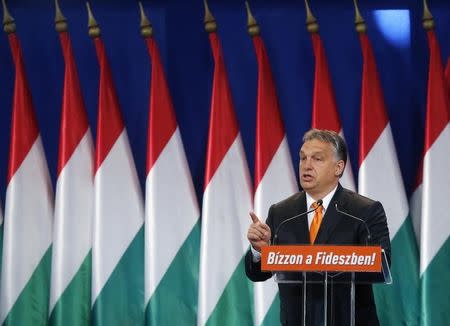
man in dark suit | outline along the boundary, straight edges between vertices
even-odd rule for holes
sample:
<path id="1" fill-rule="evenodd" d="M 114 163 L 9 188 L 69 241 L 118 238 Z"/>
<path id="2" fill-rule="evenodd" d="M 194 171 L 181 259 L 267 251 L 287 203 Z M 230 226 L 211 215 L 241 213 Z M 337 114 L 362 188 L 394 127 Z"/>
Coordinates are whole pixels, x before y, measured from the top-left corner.
<path id="1" fill-rule="evenodd" d="M 275 231 L 284 220 L 309 210 L 321 199 L 323 204 L 315 212 L 288 222 L 279 229 L 277 243 L 282 244 L 365 244 L 369 238 L 364 223 L 338 212 L 336 206 L 339 210 L 355 216 L 365 221 L 370 231 L 370 244 L 381 245 L 390 260 L 390 241 L 385 212 L 381 204 L 342 187 L 339 183 L 339 179 L 342 175 L 346 164 L 347 150 L 344 140 L 336 133 L 332 131 L 312 129 L 305 134 L 300 152 L 299 178 L 303 191 L 271 206 L 265 223 L 251 212 L 253 223 L 250 225 L 247 236 L 252 248 L 246 254 L 245 264 L 247 276 L 253 281 L 264 281 L 272 277 L 271 273 L 261 271 L 260 248 L 271 243 Z M 279 283 L 280 305 L 280 320 L 283 325 L 302 325 L 302 297 L 303 285 Z M 329 302 L 328 325 L 350 325 L 350 285 L 334 284 Z M 355 291 L 355 317 L 356 325 L 379 325 L 371 284 L 358 284 Z M 307 286 L 306 325 L 323 325 L 323 285 L 312 284 Z"/>

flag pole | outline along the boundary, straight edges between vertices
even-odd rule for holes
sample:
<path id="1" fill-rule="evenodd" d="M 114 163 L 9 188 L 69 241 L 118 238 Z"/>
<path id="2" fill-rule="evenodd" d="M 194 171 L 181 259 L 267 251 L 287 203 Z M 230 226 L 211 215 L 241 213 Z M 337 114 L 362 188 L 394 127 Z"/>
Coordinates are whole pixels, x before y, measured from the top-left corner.
<path id="1" fill-rule="evenodd" d="M 142 4 L 143 3 L 139 1 L 138 3 L 140 10 L 141 21 L 140 22 L 141 36 L 146 39 L 148 38 L 152 38 L 153 36 L 153 28 L 151 23 L 147 17 L 144 11 L 144 9 Z"/>
<path id="2" fill-rule="evenodd" d="M 422 23 L 425 30 L 433 30 L 435 25 L 433 17 L 428 7 L 427 1 L 425 0 L 423 0 L 424 11 L 423 14 Z"/>
<path id="3" fill-rule="evenodd" d="M 361 14 L 360 13 L 357 2 L 357 0 L 354 0 L 355 16 L 355 27 L 356 31 L 360 34 L 365 34 L 367 30 L 367 27 L 363 18 Z"/>
<path id="4" fill-rule="evenodd" d="M 68 28 L 67 20 L 60 10 L 60 8 L 58 0 L 55 0 L 55 28 L 58 33 L 67 32 Z"/>
<path id="5" fill-rule="evenodd" d="M 206 32 L 211 33 L 213 33 L 217 31 L 217 24 L 214 17 L 211 12 L 208 6 L 207 0 L 204 0 L 205 13 L 204 20 L 205 28 Z"/>
<path id="6" fill-rule="evenodd" d="M 314 33 L 318 33 L 319 29 L 319 25 L 316 18 L 313 15 L 309 6 L 308 0 L 305 0 L 306 18 L 306 27 L 309 33 L 313 34 Z"/>
<path id="7" fill-rule="evenodd" d="M 251 37 L 255 36 L 260 35 L 260 28 L 258 24 L 251 11 L 248 1 L 245 1 L 246 8 L 247 12 L 247 27 L 248 33 Z"/>
<path id="8" fill-rule="evenodd" d="M 4 12 L 3 19 L 3 28 L 5 33 L 8 34 L 15 33 L 16 31 L 16 25 L 14 19 L 10 14 L 6 5 L 6 1 L 4 0 L 2 0 L 3 8 L 3 14 Z"/>
<path id="9" fill-rule="evenodd" d="M 89 2 L 86 2 L 86 5 L 88 13 L 88 33 L 90 37 L 94 39 L 99 37 L 101 33 L 101 32 L 100 28 L 93 15 Z"/>

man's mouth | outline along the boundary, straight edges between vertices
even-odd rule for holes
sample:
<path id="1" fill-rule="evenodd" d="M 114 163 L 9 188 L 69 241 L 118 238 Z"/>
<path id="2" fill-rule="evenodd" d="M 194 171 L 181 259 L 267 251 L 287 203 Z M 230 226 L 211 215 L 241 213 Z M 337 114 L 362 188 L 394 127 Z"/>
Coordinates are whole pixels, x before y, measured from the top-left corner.
<path id="1" fill-rule="evenodd" d="M 302 174 L 302 180 L 308 182 L 308 181 L 312 181 L 313 180 L 313 176 L 310 174 L 304 173 L 306 174 Z"/>

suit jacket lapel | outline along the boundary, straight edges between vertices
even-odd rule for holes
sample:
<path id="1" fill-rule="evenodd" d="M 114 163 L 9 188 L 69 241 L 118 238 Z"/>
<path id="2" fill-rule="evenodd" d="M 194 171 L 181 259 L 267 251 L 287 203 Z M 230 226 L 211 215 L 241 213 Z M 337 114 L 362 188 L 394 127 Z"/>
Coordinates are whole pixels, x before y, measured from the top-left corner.
<path id="1" fill-rule="evenodd" d="M 309 235 L 308 218 L 306 214 L 305 216 L 297 218 L 295 222 L 292 227 L 293 227 L 292 231 L 295 232 L 296 243 L 301 244 L 310 244 Z M 306 211 L 307 207 L 306 206 L 306 196 L 305 191 L 301 192 L 297 203 L 296 214 L 300 214 Z"/>
<path id="2" fill-rule="evenodd" d="M 335 209 L 334 202 L 342 200 L 342 196 L 343 192 L 342 190 L 342 186 L 339 184 L 337 189 L 330 203 L 327 208 L 326 212 L 322 220 L 321 227 L 320 225 L 319 231 L 316 237 L 315 244 L 326 244 L 330 238 L 335 228 L 339 223 L 342 217 L 340 213 L 339 215 Z"/>

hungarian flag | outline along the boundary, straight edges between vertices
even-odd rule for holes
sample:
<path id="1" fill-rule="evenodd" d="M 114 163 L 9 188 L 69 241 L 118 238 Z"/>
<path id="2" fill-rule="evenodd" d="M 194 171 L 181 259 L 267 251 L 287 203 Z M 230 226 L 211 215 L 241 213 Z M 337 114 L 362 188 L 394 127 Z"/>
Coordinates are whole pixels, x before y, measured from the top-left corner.
<path id="1" fill-rule="evenodd" d="M 53 192 L 44 151 L 28 85 L 26 77 L 22 53 L 19 41 L 14 33 L 8 35 L 11 50 L 15 66 L 15 78 L 11 127 L 11 135 L 6 196 L 2 268 L 0 298 L 0 323 L 8 325 L 43 325 L 47 324 L 50 281 L 52 232 L 53 214 Z"/>
<path id="2" fill-rule="evenodd" d="M 258 84 L 257 107 L 255 164 L 255 189 L 254 202 L 255 214 L 263 220 L 267 217 L 268 211 L 271 205 L 284 199 L 297 192 L 298 189 L 283 123 L 280 112 L 276 89 L 264 43 L 261 36 L 257 35 L 252 37 L 258 63 Z M 280 305 L 277 285 L 272 279 L 265 282 L 258 282 L 254 284 L 255 317 L 255 325 L 273 325 L 279 323 Z"/>
<path id="3" fill-rule="evenodd" d="M 449 56 L 447 63 L 445 71 L 445 75 L 447 86 L 447 88 L 449 96 L 450 98 L 450 58 Z"/>
<path id="4" fill-rule="evenodd" d="M 1 272 L 2 264 L 1 266 L 2 261 L 1 259 L 2 255 L 3 241 L 3 222 L 4 222 L 2 209 L 1 206 L 1 201 L 0 203 L 0 270 Z"/>
<path id="5" fill-rule="evenodd" d="M 419 324 L 419 297 L 418 252 L 411 219 L 409 215 L 408 204 L 394 143 L 391 128 L 385 107 L 384 98 L 373 51 L 367 34 L 361 33 L 360 37 L 363 59 L 363 67 L 361 105 L 360 146 L 359 193 L 382 203 L 386 213 L 391 241 L 391 252 L 393 284 L 389 286 L 385 285 L 374 285 L 374 292 L 378 314 L 381 324 L 388 325 L 398 325 L 402 324 L 415 325 Z"/>
<path id="6" fill-rule="evenodd" d="M 422 181 L 423 173 L 422 168 L 423 170 L 423 156 L 419 166 L 417 175 L 414 187 L 414 190 L 411 196 L 409 206 L 410 204 L 410 212 L 412 220 L 414 232 L 415 233 L 416 241 L 420 253 L 421 226 L 422 200 L 422 192 L 423 186 Z"/>
<path id="7" fill-rule="evenodd" d="M 94 205 L 95 211 L 93 229 L 92 264 L 92 320 L 95 325 L 139 325 L 143 323 L 144 295 L 144 211 L 142 195 L 127 134 L 121 114 L 118 100 L 113 82 L 110 68 L 101 37 L 96 37 L 94 42 L 100 67 L 98 117 L 95 162 L 94 192 L 95 196 Z"/>
<path id="8" fill-rule="evenodd" d="M 55 215 L 53 241 L 53 252 L 50 303 L 50 325 L 89 325 L 91 308 L 91 260 L 92 234 L 91 229 L 93 212 L 93 177 L 94 155 L 92 138 L 86 113 L 69 35 L 67 32 L 61 32 L 59 36 L 65 63 L 59 148 L 58 169 L 58 177 L 56 186 Z"/>
<path id="9" fill-rule="evenodd" d="M 247 325 L 253 323 L 252 310 L 252 294 L 251 285 L 245 274 L 244 257 L 249 245 L 246 235 L 251 221 L 249 214 L 252 209 L 252 192 L 247 163 L 234 110 L 222 52 L 220 42 L 217 34 L 213 31 L 209 36 L 215 64 L 212 90 L 211 109 L 206 163 L 205 186 L 203 198 L 199 287 L 198 320 L 198 325 Z"/>
<path id="10" fill-rule="evenodd" d="M 180 325 L 184 324 L 195 325 L 197 316 L 198 280 L 200 236 L 199 208 L 179 129 L 157 45 L 153 38 L 146 38 L 147 44 L 152 66 L 150 97 L 147 154 L 146 206 L 145 219 L 145 285 L 146 325 Z"/>
<path id="11" fill-rule="evenodd" d="M 450 293 L 446 285 L 450 283 L 450 275 L 447 270 L 450 265 L 450 227 L 448 213 L 450 209 L 449 195 L 450 191 L 450 175 L 447 170 L 450 165 L 450 113 L 448 93 L 439 46 L 434 30 L 427 30 L 430 54 L 425 133 L 423 168 L 422 201 L 421 206 L 421 242 L 420 267 L 422 298 L 422 320 L 424 325 L 447 325 L 450 321 L 450 311 L 444 303 L 450 302 Z"/>
<path id="12" fill-rule="evenodd" d="M 329 70 L 324 47 L 320 36 L 317 32 L 311 34 L 315 60 L 315 66 L 314 87 L 313 98 L 312 121 L 312 128 L 332 130 L 338 133 L 344 138 L 344 135 L 338 112 L 332 83 L 332 79 Z M 351 166 L 349 158 L 347 158 L 347 163 L 343 175 L 340 180 L 342 186 L 353 191 L 356 189 Z"/>
<path id="13" fill-rule="evenodd" d="M 411 217 L 412 215 L 414 229 L 418 245 L 420 248 L 421 241 L 421 237 L 420 233 L 421 227 L 422 200 L 422 192 L 423 184 L 422 186 L 423 168 L 423 156 L 419 166 L 414 189 L 415 189 L 411 197 L 410 201 Z M 447 65 L 445 69 L 445 76 L 448 94 L 450 98 L 450 58 L 448 58 Z M 450 99 L 449 101 L 449 107 L 450 105 Z"/>

